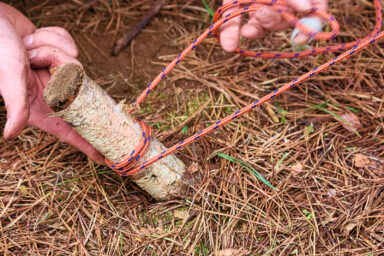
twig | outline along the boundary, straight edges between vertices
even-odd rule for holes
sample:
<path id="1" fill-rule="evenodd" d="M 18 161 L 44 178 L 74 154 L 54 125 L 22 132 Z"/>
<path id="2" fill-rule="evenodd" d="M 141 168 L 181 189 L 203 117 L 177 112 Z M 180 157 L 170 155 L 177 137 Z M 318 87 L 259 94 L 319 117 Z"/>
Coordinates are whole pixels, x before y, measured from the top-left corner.
<path id="1" fill-rule="evenodd" d="M 167 0 L 158 0 L 154 5 L 149 11 L 136 26 L 132 28 L 122 37 L 115 43 L 112 51 L 112 55 L 115 56 L 123 49 L 129 44 L 129 43 L 143 28 L 151 19 L 153 17 L 158 13 L 161 7 L 161 6 L 165 4 Z"/>

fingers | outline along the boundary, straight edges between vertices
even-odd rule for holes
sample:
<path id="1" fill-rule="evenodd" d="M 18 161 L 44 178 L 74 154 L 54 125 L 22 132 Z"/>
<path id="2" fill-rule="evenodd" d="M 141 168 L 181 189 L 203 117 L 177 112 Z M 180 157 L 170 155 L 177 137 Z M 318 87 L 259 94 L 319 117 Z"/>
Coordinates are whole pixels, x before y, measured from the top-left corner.
<path id="1" fill-rule="evenodd" d="M 28 81 L 29 71 L 28 67 L 29 65 L 24 48 L 23 44 L 13 25 L 8 20 L 0 18 L 0 93 L 4 100 L 7 111 L 7 121 L 4 130 L 3 136 L 7 139 L 16 138 L 20 133 L 26 124 L 29 114 L 29 109 L 28 98 L 26 89 Z"/>
<path id="2" fill-rule="evenodd" d="M 67 143 L 75 147 L 90 157 L 91 159 L 100 164 L 104 164 L 104 159 L 102 155 L 95 149 L 70 126 L 66 123 L 59 117 L 49 117 L 48 114 L 52 112 L 47 105 L 43 100 L 41 96 L 38 96 L 35 101 L 31 105 L 31 114 L 27 124 L 33 126 L 53 135 L 62 141 Z"/>
<path id="3" fill-rule="evenodd" d="M 65 29 L 58 27 L 48 27 L 39 29 L 34 33 L 23 38 L 23 41 L 26 48 L 28 50 L 34 49 L 43 46 L 50 46 L 55 47 L 61 50 L 61 51 L 74 58 L 77 58 L 78 54 L 78 49 L 74 41 L 70 35 Z"/>
<path id="4" fill-rule="evenodd" d="M 65 52 L 58 48 L 53 46 L 41 46 L 39 47 L 28 51 L 28 55 L 30 62 L 31 66 L 37 68 L 42 68 L 47 67 L 52 68 L 57 67 L 64 63 L 75 63 L 81 66 L 81 63 L 72 56 L 69 55 Z"/>
<path id="5" fill-rule="evenodd" d="M 274 11 L 270 8 L 266 7 L 260 7 L 258 10 L 250 14 L 250 18 L 247 24 L 243 25 L 241 29 L 241 35 L 249 39 L 257 39 L 263 37 L 267 31 L 276 31 L 285 29 L 289 27 L 289 23 L 283 20 L 282 16 Z"/>
<path id="6" fill-rule="evenodd" d="M 301 1 L 295 0 L 287 0 L 288 4 L 296 11 L 299 12 L 306 13 L 310 12 L 313 6 L 311 0 L 299 0 Z"/>
<path id="7" fill-rule="evenodd" d="M 57 117 L 48 117 L 43 121 L 44 125 L 41 125 L 41 122 L 34 124 L 30 124 L 40 129 L 53 135 L 62 141 L 69 144 L 73 146 L 79 150 L 84 153 L 97 163 L 102 164 L 104 163 L 104 157 L 95 149 L 82 137 L 80 135 L 61 119 Z"/>
<path id="8" fill-rule="evenodd" d="M 262 26 L 257 18 L 257 10 L 256 12 L 251 14 L 250 17 L 249 21 L 244 25 L 241 28 L 241 36 L 243 36 L 249 39 L 257 39 L 261 38 L 265 35 L 266 31 L 265 30 Z"/>
<path id="9" fill-rule="evenodd" d="M 313 30 L 318 32 L 322 30 L 322 22 L 320 18 L 316 16 L 311 16 L 300 19 L 302 20 L 300 21 Z M 297 45 L 304 44 L 311 38 L 309 36 L 305 34 L 300 32 L 299 30 L 295 28 L 292 34 L 291 39 L 292 40 L 294 44 L 299 44 Z"/>
<path id="10" fill-rule="evenodd" d="M 270 8 L 266 7 L 261 7 L 257 12 L 257 17 L 256 17 L 260 24 L 266 29 L 270 31 L 277 31 L 282 30 L 288 28 L 290 24 L 285 20 L 284 20 L 282 16 L 275 11 Z"/>
<path id="11" fill-rule="evenodd" d="M 309 16 L 302 19 L 301 20 L 304 24 L 316 31 L 321 31 L 323 26 L 322 21 L 319 17 L 314 15 Z M 297 29 L 295 29 L 292 34 L 291 39 L 293 43 L 293 44 L 297 44 L 300 45 L 304 44 L 310 40 L 310 37 L 303 33 L 302 33 Z M 310 8 L 314 8 L 326 10 L 328 7 L 328 1 L 326 0 L 311 0 L 310 3 Z M 294 7 L 294 3 L 291 3 L 293 7 Z M 294 0 L 291 1 L 295 2 Z"/>
<path id="12" fill-rule="evenodd" d="M 253 21 L 250 20 L 247 24 L 243 25 L 241 29 L 241 36 L 243 36 L 249 39 L 257 39 L 261 38 L 265 35 L 266 31 L 264 29 L 259 23 L 257 20 Z"/>
<path id="13" fill-rule="evenodd" d="M 221 24 L 220 42 L 223 49 L 228 52 L 233 52 L 238 46 L 239 39 L 240 33 L 240 29 L 241 17 L 239 16 L 237 17 L 232 19 L 222 25 Z M 238 7 L 228 9 L 225 13 L 224 11 L 223 17 L 228 14 L 238 9 Z M 223 3 L 224 5 L 232 0 L 224 0 Z"/>
<path id="14" fill-rule="evenodd" d="M 14 80 L 11 76 L 4 77 L 3 75 L 0 79 L 1 89 L 1 94 L 4 100 L 7 113 L 7 121 L 5 126 L 3 135 L 5 139 L 13 139 L 17 137 L 25 126 L 27 122 L 29 115 L 29 108 L 28 99 L 26 91 L 26 80 L 22 77 L 19 79 Z"/>
<path id="15" fill-rule="evenodd" d="M 99 164 L 104 164 L 104 157 L 93 147 L 82 137 L 74 130 L 70 126 L 60 119 L 61 120 L 57 120 L 55 129 L 48 131 L 47 130 L 51 128 L 48 125 L 48 129 L 44 128 L 45 130 L 61 140 L 62 141 L 67 143 L 71 145 L 79 150 L 91 158 L 91 159 Z M 53 119 L 49 122 L 52 123 Z"/>
<path id="16" fill-rule="evenodd" d="M 286 29 L 290 26 L 289 22 L 283 19 L 282 16 L 270 8 L 262 6 L 257 11 L 250 13 L 250 18 L 248 22 L 239 29 L 241 21 L 241 17 L 237 17 L 229 21 L 221 26 L 220 42 L 224 50 L 230 52 L 234 51 L 238 47 L 239 37 L 240 35 L 250 39 L 257 39 L 263 37 L 267 31 L 278 31 Z M 308 13 L 314 8 L 323 9 L 327 9 L 327 0 L 287 0 L 290 7 L 297 12 Z M 321 31 L 322 27 L 320 18 L 314 17 L 309 17 L 306 21 L 306 25 L 317 31 Z M 293 43 L 300 44 L 304 44 L 310 39 L 307 35 L 303 34 L 296 30 L 293 35 L 292 38 Z M 231 8 L 224 13 L 223 16 L 236 10 L 238 8 Z M 229 0 L 224 0 L 223 5 L 231 1 Z"/>

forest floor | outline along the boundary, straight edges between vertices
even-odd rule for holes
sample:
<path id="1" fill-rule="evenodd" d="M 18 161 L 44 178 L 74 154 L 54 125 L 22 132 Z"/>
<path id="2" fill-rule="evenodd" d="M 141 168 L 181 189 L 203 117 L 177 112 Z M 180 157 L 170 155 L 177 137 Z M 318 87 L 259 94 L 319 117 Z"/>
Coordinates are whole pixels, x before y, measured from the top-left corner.
<path id="1" fill-rule="evenodd" d="M 384 43 L 378 43 L 322 73 L 191 145 L 176 154 L 200 180 L 183 199 L 164 202 L 155 201 L 128 179 L 120 177 L 104 166 L 95 165 L 77 150 L 34 128 L 26 128 L 16 140 L 1 140 L 0 161 L 0 255 L 370 255 L 384 255 Z M 117 101 L 131 102 L 162 69 L 211 24 L 211 17 L 200 0 L 170 0 L 124 51 L 115 57 L 109 56 L 114 42 L 139 21 L 154 1 L 93 1 L 87 5 L 84 0 L 50 1 L 7 1 L 23 12 L 37 26 L 60 26 L 69 30 L 79 47 L 80 59 L 88 75 L 100 85 Z M 224 52 L 215 38 L 209 37 L 180 63 L 144 102 L 139 116 L 152 126 L 157 137 L 167 146 L 171 146 L 330 59 L 337 55 L 331 53 L 294 60 L 275 60 L 257 59 Z M 329 10 L 341 24 L 341 32 L 332 43 L 344 43 L 366 36 L 376 23 L 372 1 L 331 1 Z M 291 51 L 290 30 L 271 34 L 256 42 L 242 41 L 243 48 L 267 51 Z M 173 130 L 197 111 L 197 115 L 180 130 Z M 354 120 L 353 131 L 341 121 L 340 117 Z M 4 128 L 6 112 L 2 103 L 0 123 Z M 268 186 L 257 177 L 256 172 L 266 179 L 275 189 Z M 220 1 L 207 1 L 208 5 L 215 10 Z M 326 45 L 330 42 L 311 42 L 312 47 Z"/>

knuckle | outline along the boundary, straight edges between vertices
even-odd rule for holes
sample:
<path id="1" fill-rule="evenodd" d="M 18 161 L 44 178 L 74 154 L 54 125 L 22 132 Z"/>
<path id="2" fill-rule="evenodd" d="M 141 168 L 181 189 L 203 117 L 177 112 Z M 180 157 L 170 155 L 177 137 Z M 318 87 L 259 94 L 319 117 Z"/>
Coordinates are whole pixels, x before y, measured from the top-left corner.
<path id="1" fill-rule="evenodd" d="M 73 50 L 72 48 L 73 52 L 73 57 L 76 58 L 78 57 L 79 51 L 77 46 L 74 42 L 72 46 Z"/>
<path id="2" fill-rule="evenodd" d="M 61 27 L 52 27 L 56 33 L 60 35 L 68 40 L 72 40 L 72 37 L 68 30 L 65 29 Z"/>
<path id="3" fill-rule="evenodd" d="M 52 27 L 61 34 L 70 36 L 70 33 L 68 32 L 69 31 L 61 27 L 55 26 L 56 27 Z"/>
<path id="4" fill-rule="evenodd" d="M 75 42 L 69 32 L 65 29 L 61 27 L 46 27 L 46 28 L 39 31 L 42 33 L 50 33 L 49 37 L 47 36 L 49 35 L 45 34 L 46 38 L 45 40 L 49 40 L 51 41 L 54 39 L 50 38 L 52 36 L 54 36 L 56 41 L 58 42 L 57 47 L 68 53 L 70 55 L 74 57 L 78 57 L 78 48 Z M 53 42 L 46 42 L 50 44 Z"/>

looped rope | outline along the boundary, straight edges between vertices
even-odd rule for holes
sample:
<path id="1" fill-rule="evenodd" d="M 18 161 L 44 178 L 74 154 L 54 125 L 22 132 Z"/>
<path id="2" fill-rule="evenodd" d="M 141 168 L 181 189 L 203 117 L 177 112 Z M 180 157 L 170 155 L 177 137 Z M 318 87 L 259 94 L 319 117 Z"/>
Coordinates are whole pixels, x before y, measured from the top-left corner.
<path id="1" fill-rule="evenodd" d="M 376 24 L 374 29 L 369 35 L 362 39 L 352 42 L 344 44 L 340 44 L 297 52 L 254 52 L 237 48 L 234 52 L 247 56 L 263 58 L 298 58 L 310 55 L 317 55 L 326 52 L 334 52 L 352 48 L 320 66 L 312 70 L 277 89 L 267 95 L 206 128 L 173 146 L 139 165 L 134 166 L 144 154 L 148 147 L 150 138 L 150 127 L 145 124 L 140 120 L 143 131 L 143 137 L 140 143 L 131 154 L 137 158 L 128 155 L 119 163 L 112 164 L 107 158 L 106 161 L 107 165 L 121 175 L 128 175 L 136 173 L 164 157 L 177 151 L 183 147 L 197 140 L 201 137 L 214 131 L 224 125 L 266 102 L 303 82 L 335 64 L 367 47 L 375 41 L 384 38 L 384 32 L 380 32 L 382 25 L 382 9 L 379 0 L 374 0 L 376 16 Z M 283 16 L 285 20 L 289 22 L 303 33 L 314 39 L 321 40 L 334 39 L 341 28 L 334 17 L 325 11 L 316 8 L 312 9 L 312 13 L 320 17 L 331 25 L 332 32 L 320 32 L 312 30 L 304 24 L 287 8 L 288 4 L 285 0 L 237 0 L 220 7 L 215 13 L 214 18 L 214 23 L 195 40 L 165 68 L 156 77 L 132 104 L 139 105 L 145 98 L 171 70 L 204 40 L 209 35 L 214 34 L 219 41 L 219 27 L 233 18 L 243 14 L 255 11 L 262 6 L 267 6 Z M 237 10 L 222 17 L 223 13 L 230 8 L 234 7 L 238 7 L 243 4 L 251 4 Z M 130 113 L 132 113 L 134 108 L 131 109 Z"/>
<path id="2" fill-rule="evenodd" d="M 132 175 L 138 172 L 141 169 L 135 169 L 128 171 L 140 160 L 147 150 L 149 146 L 151 138 L 151 127 L 140 119 L 136 119 L 140 125 L 142 130 L 142 136 L 140 140 L 138 145 L 132 151 L 129 155 L 124 156 L 120 162 L 113 163 L 109 159 L 105 158 L 105 163 L 113 170 L 121 176 Z"/>

